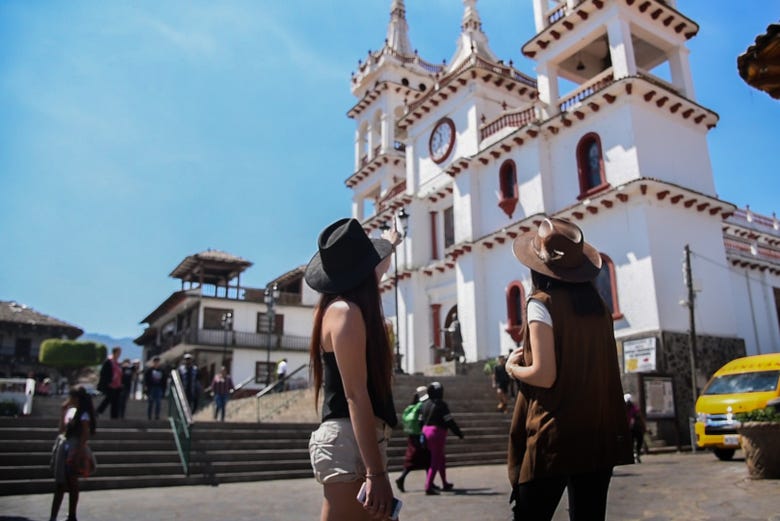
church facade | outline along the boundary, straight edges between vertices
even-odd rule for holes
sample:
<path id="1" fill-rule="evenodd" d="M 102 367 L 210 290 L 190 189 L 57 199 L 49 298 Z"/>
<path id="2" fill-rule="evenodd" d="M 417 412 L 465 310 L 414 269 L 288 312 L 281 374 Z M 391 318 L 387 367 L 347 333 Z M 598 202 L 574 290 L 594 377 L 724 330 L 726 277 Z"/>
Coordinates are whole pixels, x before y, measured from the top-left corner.
<path id="1" fill-rule="evenodd" d="M 465 0 L 461 31 L 452 60 L 438 65 L 422 59 L 410 44 L 403 0 L 393 0 L 384 47 L 368 55 L 350 81 L 356 103 L 347 114 L 356 122 L 354 172 L 345 180 L 352 193 L 352 213 L 372 234 L 387 226 L 405 228 L 408 235 L 396 253 L 395 267 L 382 282 L 384 310 L 394 324 L 403 371 L 417 373 L 442 360 L 453 321 L 458 320 L 466 361 L 483 360 L 509 351 L 519 342 L 525 299 L 530 290 L 530 273 L 512 256 L 511 241 L 549 215 L 570 220 L 582 227 L 587 240 L 601 250 L 604 268 L 595 284 L 612 310 L 626 388 L 642 393 L 645 375 L 671 378 L 676 401 L 687 413 L 691 402 L 691 359 L 695 365 L 698 388 L 724 362 L 740 355 L 780 350 L 777 303 L 780 298 L 780 234 L 777 219 L 755 215 L 717 197 L 706 137 L 719 120 L 716 112 L 697 103 L 686 43 L 700 27 L 677 9 L 674 0 L 534 0 L 535 31 L 522 46 L 522 53 L 536 63 L 536 77 L 526 75 L 492 53 L 474 0 Z M 694 299 L 690 300 L 683 272 L 688 247 Z M 691 358 L 691 314 L 695 325 L 696 350 Z"/>

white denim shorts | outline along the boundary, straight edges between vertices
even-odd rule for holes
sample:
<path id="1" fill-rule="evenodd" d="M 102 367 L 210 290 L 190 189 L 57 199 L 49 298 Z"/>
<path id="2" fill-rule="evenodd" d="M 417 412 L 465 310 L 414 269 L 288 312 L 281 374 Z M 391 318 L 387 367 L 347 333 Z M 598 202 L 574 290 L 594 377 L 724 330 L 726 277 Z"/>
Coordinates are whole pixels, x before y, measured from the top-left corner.
<path id="1" fill-rule="evenodd" d="M 360 481 L 365 480 L 366 472 L 365 466 L 362 460 L 352 426 L 349 418 L 329 419 L 321 423 L 318 429 L 311 434 L 309 444 L 310 459 L 316 480 L 321 484 Z M 376 434 L 384 468 L 387 468 L 387 447 L 392 429 L 382 420 L 376 419 Z"/>

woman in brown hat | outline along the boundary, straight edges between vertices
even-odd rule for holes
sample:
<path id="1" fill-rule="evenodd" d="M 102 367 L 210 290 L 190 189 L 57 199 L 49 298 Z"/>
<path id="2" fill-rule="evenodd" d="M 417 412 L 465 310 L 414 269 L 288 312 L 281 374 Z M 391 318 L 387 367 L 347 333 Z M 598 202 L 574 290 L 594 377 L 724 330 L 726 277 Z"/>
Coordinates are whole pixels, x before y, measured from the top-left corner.
<path id="1" fill-rule="evenodd" d="M 398 240 L 398 234 L 390 231 L 386 239 L 370 239 L 356 219 L 342 219 L 328 226 L 319 236 L 318 250 L 306 268 L 305 281 L 322 295 L 315 312 L 310 353 L 310 368 L 317 403 L 321 388 L 324 395 L 321 426 L 311 435 L 309 447 L 315 478 L 323 485 L 324 497 L 320 521 L 387 519 L 392 512 L 394 498 L 388 475 L 386 450 L 390 431 L 397 421 L 391 390 L 393 359 L 385 328 L 378 286 L 379 279 L 389 266 L 389 256 Z M 364 482 L 366 495 L 363 501 L 355 500 Z"/>
<path id="2" fill-rule="evenodd" d="M 526 310 L 523 345 L 511 354 L 506 364 L 507 373 L 519 382 L 520 389 L 511 424 L 508 463 L 515 519 L 551 520 L 564 490 L 568 489 L 570 519 L 591 521 L 605 519 L 608 488 L 614 466 L 632 463 L 630 439 L 622 399 L 622 390 L 611 314 L 592 282 L 601 269 L 601 257 L 597 250 L 587 243 L 579 227 L 563 219 L 545 218 L 537 231 L 527 232 L 514 241 L 513 250 L 516 257 L 531 270 L 532 290 Z"/>

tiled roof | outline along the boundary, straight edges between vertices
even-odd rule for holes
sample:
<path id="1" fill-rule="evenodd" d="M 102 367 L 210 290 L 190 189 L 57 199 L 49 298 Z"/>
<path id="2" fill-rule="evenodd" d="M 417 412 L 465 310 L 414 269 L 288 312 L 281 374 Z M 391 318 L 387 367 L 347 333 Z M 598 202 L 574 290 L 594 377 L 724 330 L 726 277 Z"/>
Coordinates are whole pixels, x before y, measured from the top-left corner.
<path id="1" fill-rule="evenodd" d="M 231 280 L 254 263 L 240 257 L 218 250 L 209 249 L 203 252 L 188 256 L 170 273 L 171 277 L 185 280 L 198 281 L 202 271 L 206 276 L 203 283 L 216 283 L 222 280 Z"/>
<path id="2" fill-rule="evenodd" d="M 41 313 L 23 304 L 12 301 L 0 301 L 0 323 L 65 329 L 70 331 L 68 332 L 76 337 L 83 334 L 83 330 L 76 326 L 50 316 Z"/>
<path id="3" fill-rule="evenodd" d="M 767 27 L 766 33 L 756 37 L 755 43 L 749 47 L 745 52 L 737 58 L 737 65 L 740 76 L 749 85 L 755 88 L 766 92 L 775 99 L 780 99 L 780 24 L 772 24 Z"/>

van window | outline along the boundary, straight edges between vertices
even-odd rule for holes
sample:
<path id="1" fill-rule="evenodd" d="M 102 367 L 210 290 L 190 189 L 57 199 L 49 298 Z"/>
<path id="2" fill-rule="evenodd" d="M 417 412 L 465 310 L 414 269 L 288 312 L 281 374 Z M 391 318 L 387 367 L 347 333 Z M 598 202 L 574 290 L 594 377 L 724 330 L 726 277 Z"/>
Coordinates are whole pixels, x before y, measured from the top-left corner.
<path id="1" fill-rule="evenodd" d="M 741 393 L 774 391 L 777 387 L 780 376 L 780 371 L 762 371 L 760 372 L 755 372 L 727 375 L 716 377 L 707 387 L 702 394 L 706 395 L 733 394 Z"/>

